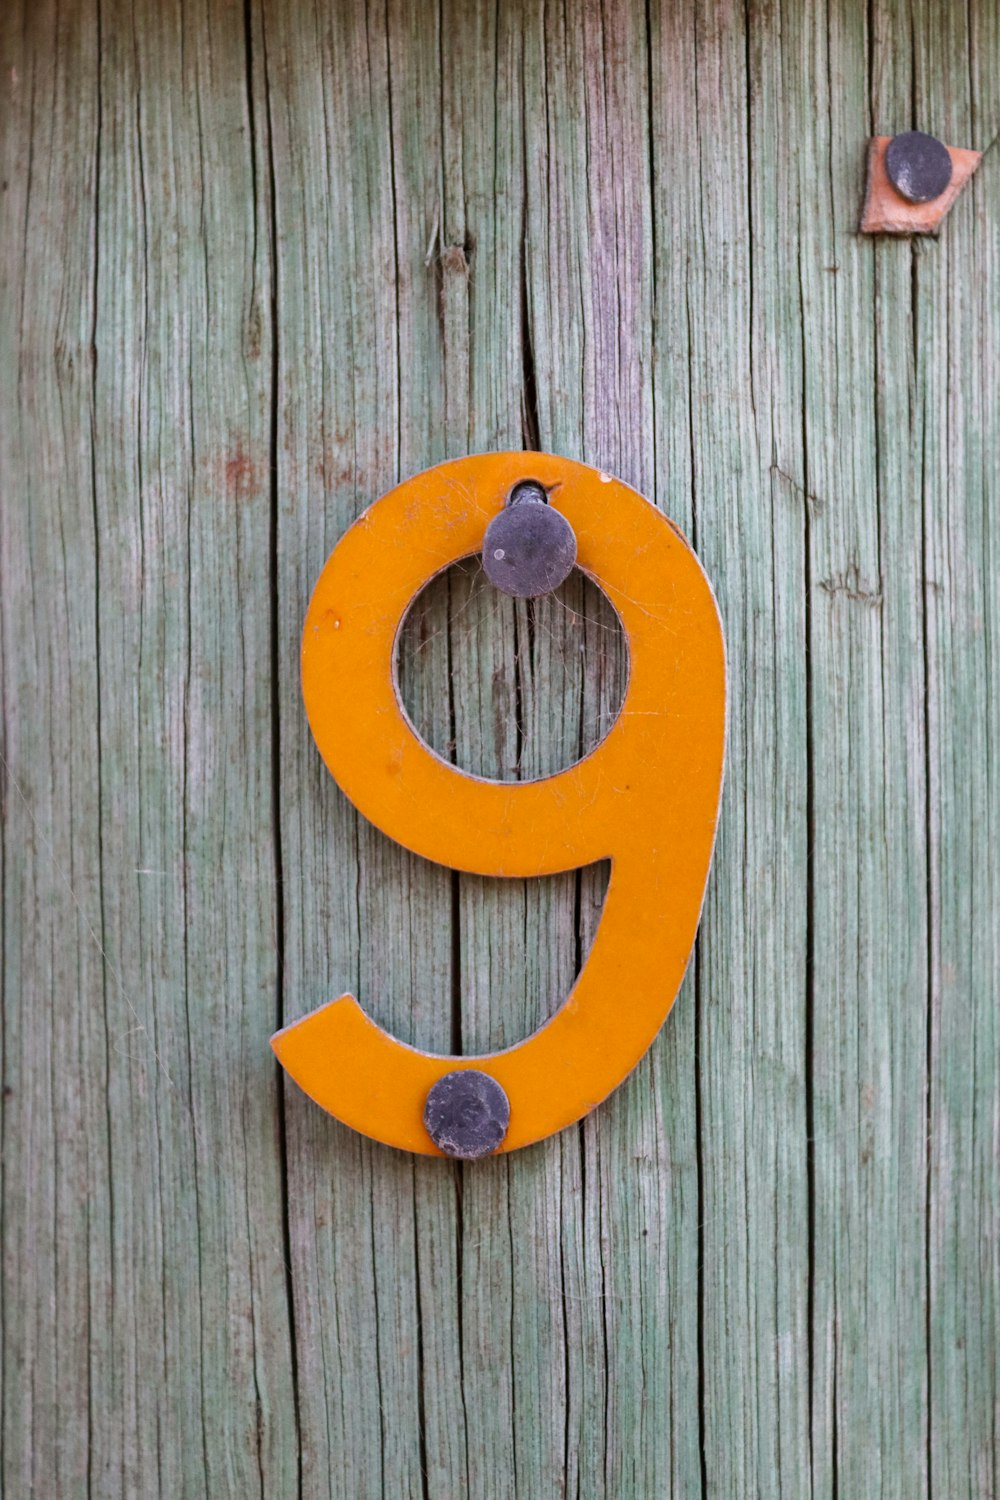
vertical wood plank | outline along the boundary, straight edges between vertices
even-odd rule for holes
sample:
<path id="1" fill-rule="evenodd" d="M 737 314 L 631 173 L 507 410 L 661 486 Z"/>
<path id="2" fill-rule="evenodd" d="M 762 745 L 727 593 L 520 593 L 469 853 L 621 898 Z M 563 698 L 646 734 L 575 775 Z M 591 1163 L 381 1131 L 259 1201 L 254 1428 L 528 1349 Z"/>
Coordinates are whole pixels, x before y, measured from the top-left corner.
<path id="1" fill-rule="evenodd" d="M 271 812 L 269 366 L 258 297 L 268 280 L 266 216 L 257 192 L 243 10 L 232 6 L 192 18 L 179 8 L 30 17 L 22 69 L 53 132 L 29 136 L 34 171 L 13 170 L 40 241 L 24 265 L 20 366 L 27 400 L 15 430 L 43 458 L 37 502 L 12 514 L 34 516 L 35 552 L 18 566 L 46 619 L 34 642 L 70 679 L 42 693 L 27 690 L 25 656 L 10 674 L 23 740 L 7 747 L 19 803 L 58 876 L 19 925 L 54 924 L 46 947 L 69 958 L 65 937 L 78 924 L 89 945 L 83 986 L 38 965 L 35 947 L 17 987 L 29 1006 L 14 1052 L 48 1023 L 53 1033 L 22 1082 L 33 1118 L 62 1115 L 54 1134 L 13 1131 L 9 1166 L 26 1146 L 32 1192 L 4 1218 L 34 1234 L 36 1250 L 21 1245 L 8 1306 L 46 1302 L 27 1347 L 8 1343 L 5 1392 L 29 1392 L 29 1410 L 8 1403 L 7 1489 L 19 1494 L 253 1493 L 294 1488 L 296 1471 L 276 1087 L 254 1042 L 275 1012 L 275 877 Z M 44 832 L 52 806 L 38 772 L 56 751 L 50 785 L 81 783 Z M 66 740 L 67 714 L 74 703 L 91 743 Z M 62 610 L 78 622 L 58 648 L 51 621 Z M 31 1227 L 53 1183 L 51 1228 Z M 26 643 L 16 614 L 4 638 L 20 653 Z M 54 1282 L 37 1274 L 51 1253 Z"/>
<path id="2" fill-rule="evenodd" d="M 799 181 L 810 244 L 799 260 L 803 319 L 805 488 L 816 497 L 808 525 L 811 815 L 811 1025 L 813 1202 L 813 1453 L 816 1494 L 832 1496 L 874 1487 L 884 1495 L 911 1496 L 924 1486 L 926 1387 L 925 1327 L 926 863 L 922 704 L 924 685 L 920 646 L 921 558 L 910 502 L 911 356 L 906 310 L 910 247 L 906 241 L 878 244 L 857 234 L 858 200 L 866 137 L 880 126 L 869 91 L 874 81 L 881 109 L 893 114 L 906 87 L 901 48 L 907 33 L 904 17 L 874 9 L 878 45 L 874 53 L 861 7 L 846 4 L 803 17 L 801 44 L 808 63 L 815 122 L 799 154 Z"/>
<path id="3" fill-rule="evenodd" d="M 99 129 L 96 52 L 88 36 L 95 18 L 87 9 L 57 17 L 53 7 L 9 7 L 2 17 L 2 190 L 0 214 L 0 359 L 4 373 L 0 427 L 0 628 L 2 632 L 3 980 L 2 1212 L 3 1232 L 3 1441 L 0 1486 L 6 1494 L 85 1495 L 105 1456 L 88 1443 L 88 1426 L 104 1427 L 115 1390 L 107 1365 L 112 1297 L 112 1169 L 106 1099 L 110 1058 L 102 961 L 101 810 L 96 548 L 92 461 L 96 147 Z"/>
<path id="4" fill-rule="evenodd" d="M 687 428 L 690 461 L 678 454 L 678 473 L 688 481 L 691 535 L 718 590 L 731 664 L 726 790 L 714 871 L 700 937 L 698 970 L 699 1331 L 704 1494 L 808 1493 L 808 1195 L 806 1150 L 807 848 L 804 501 L 794 488 L 801 455 L 801 369 L 789 272 L 796 255 L 795 187 L 778 146 L 801 101 L 782 72 L 780 18 L 770 10 L 729 6 L 707 13 L 664 6 L 660 92 L 683 181 L 664 167 L 659 203 L 657 305 L 664 309 L 662 426 L 678 452 Z"/>
<path id="5" fill-rule="evenodd" d="M 979 170 L 947 220 L 939 240 L 923 244 L 914 264 L 914 345 L 922 419 L 920 467 L 916 480 L 924 554 L 931 941 L 930 949 L 928 1254 L 929 1258 L 929 1494 L 966 1500 L 993 1495 L 1000 1484 L 997 1350 L 1000 1345 L 1000 1031 L 998 1027 L 1000 871 L 996 849 L 1000 779 L 996 753 L 1000 716 L 997 511 L 1000 414 L 997 367 L 1000 320 L 998 177 L 995 144 L 1000 128 L 1000 85 L 992 61 L 1000 46 L 997 8 L 982 4 L 955 12 L 917 3 L 913 8 L 915 114 L 944 139 L 987 151 Z"/>
<path id="6" fill-rule="evenodd" d="M 121 1487 L 135 1493 L 263 1492 L 293 1488 L 297 1466 L 283 1223 L 277 1083 L 256 1042 L 276 1013 L 276 882 L 272 768 L 269 250 L 266 182 L 259 169 L 253 78 L 243 8 L 232 4 L 193 13 L 183 6 L 105 9 L 102 15 L 102 135 L 96 295 L 95 498 L 99 561 L 102 794 L 101 852 L 105 873 L 105 946 L 118 981 L 106 993 L 112 1041 L 108 1102 L 116 1186 L 113 1336 L 120 1357 Z"/>

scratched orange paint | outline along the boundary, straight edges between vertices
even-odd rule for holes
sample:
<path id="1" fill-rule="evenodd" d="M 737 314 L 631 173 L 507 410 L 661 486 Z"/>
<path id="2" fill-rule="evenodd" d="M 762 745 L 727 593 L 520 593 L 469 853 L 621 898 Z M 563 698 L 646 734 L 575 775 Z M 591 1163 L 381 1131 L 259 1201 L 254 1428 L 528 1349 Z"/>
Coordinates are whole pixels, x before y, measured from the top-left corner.
<path id="1" fill-rule="evenodd" d="M 438 1156 L 421 1119 L 428 1090 L 446 1071 L 474 1067 L 492 1075 L 509 1095 L 510 1125 L 501 1152 L 542 1139 L 587 1114 L 619 1084 L 645 1053 L 672 1006 L 692 949 L 711 858 L 722 782 L 725 723 L 725 653 L 719 614 L 707 577 L 681 533 L 635 490 L 589 467 L 548 454 L 503 453 L 466 458 L 423 472 L 376 501 L 342 537 L 320 575 L 306 617 L 302 647 L 302 683 L 309 723 L 327 767 L 355 806 L 389 837 L 427 859 L 479 875 L 527 877 L 563 872 L 609 857 L 612 870 L 604 910 L 588 960 L 560 1010 L 534 1034 L 506 1050 L 478 1056 L 434 1056 L 405 1045 L 378 1026 L 351 995 L 343 995 L 275 1034 L 271 1045 L 288 1073 L 317 1104 L 353 1128 L 398 1148 Z M 412 601 L 433 575 L 480 550 L 485 530 L 517 480 L 539 479 L 577 534 L 580 567 L 602 587 L 620 616 L 629 644 L 629 677 L 621 714 L 600 746 L 577 764 L 553 776 L 514 785 L 480 780 L 444 761 L 418 737 L 401 706 L 395 662 L 400 626 Z"/>

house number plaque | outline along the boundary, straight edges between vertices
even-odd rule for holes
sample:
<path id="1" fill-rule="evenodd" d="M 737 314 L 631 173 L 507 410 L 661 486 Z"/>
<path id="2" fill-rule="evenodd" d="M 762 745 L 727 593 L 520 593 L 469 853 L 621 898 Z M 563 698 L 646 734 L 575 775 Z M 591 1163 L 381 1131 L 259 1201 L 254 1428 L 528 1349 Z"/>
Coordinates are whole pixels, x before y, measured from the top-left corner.
<path id="1" fill-rule="evenodd" d="M 284 1069 L 319 1106 L 361 1133 L 410 1152 L 473 1158 L 534 1143 L 579 1119 L 609 1095 L 644 1055 L 672 1006 L 691 953 L 710 865 L 721 789 L 725 725 L 725 653 L 719 614 L 708 579 L 683 535 L 653 505 L 624 483 L 577 462 L 538 453 L 512 452 L 464 458 L 421 473 L 377 500 L 346 532 L 324 565 L 307 612 L 302 643 L 302 684 L 309 724 L 327 768 L 355 807 L 384 833 L 418 855 L 464 872 L 499 877 L 539 877 L 610 859 L 611 870 L 605 905 L 589 955 L 571 991 L 554 1015 L 532 1035 L 505 1050 L 477 1056 L 440 1056 L 407 1046 L 377 1025 L 350 993 L 332 1000 L 275 1034 L 271 1044 Z M 408 607 L 430 578 L 457 561 L 478 554 L 493 584 L 515 594 L 534 595 L 558 584 L 575 563 L 602 588 L 620 617 L 630 651 L 627 688 L 619 716 L 602 742 L 581 761 L 555 775 L 517 784 L 486 781 L 445 761 L 421 740 L 401 704 L 397 673 L 397 642 Z"/>

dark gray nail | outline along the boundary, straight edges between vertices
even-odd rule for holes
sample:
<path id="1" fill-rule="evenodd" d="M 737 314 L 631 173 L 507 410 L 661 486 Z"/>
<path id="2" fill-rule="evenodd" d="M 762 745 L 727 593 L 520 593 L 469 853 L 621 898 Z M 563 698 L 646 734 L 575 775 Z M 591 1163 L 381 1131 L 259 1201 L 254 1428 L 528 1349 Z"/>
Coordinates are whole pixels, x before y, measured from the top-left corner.
<path id="1" fill-rule="evenodd" d="M 528 598 L 541 596 L 557 588 L 568 576 L 576 562 L 577 548 L 575 535 L 568 521 L 548 504 L 544 489 L 537 482 L 528 480 L 514 487 L 506 508 L 489 523 L 485 538 L 482 557 L 484 569 L 491 582 L 504 592 L 515 597 Z"/>
<path id="2" fill-rule="evenodd" d="M 910 202 L 919 203 L 929 202 L 943 194 L 952 180 L 952 162 L 948 150 L 937 138 L 919 131 L 910 131 L 895 135 L 886 149 L 885 160 L 886 172 L 894 188 Z"/>
<path id="3" fill-rule="evenodd" d="M 509 1102 L 504 1089 L 490 1076 L 472 1068 L 447 1073 L 433 1085 L 427 1096 L 424 1111 L 424 1123 L 431 1138 L 439 1149 L 450 1157 L 472 1160 L 491 1154 L 501 1143 L 507 1132 L 510 1114 Z"/>

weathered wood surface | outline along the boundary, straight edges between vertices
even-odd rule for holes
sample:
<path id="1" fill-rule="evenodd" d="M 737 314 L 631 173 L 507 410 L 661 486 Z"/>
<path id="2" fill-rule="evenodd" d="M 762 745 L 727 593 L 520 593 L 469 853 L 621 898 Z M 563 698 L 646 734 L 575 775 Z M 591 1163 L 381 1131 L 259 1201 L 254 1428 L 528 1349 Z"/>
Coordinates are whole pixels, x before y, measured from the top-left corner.
<path id="1" fill-rule="evenodd" d="M 6 1496 L 650 1497 L 985 1500 L 998 1494 L 1000 995 L 1000 153 L 1000 14 L 992 0 L 763 5 L 426 5 L 11 3 L 0 16 L 0 558 L 3 718 L 2 1492 Z M 392 481 L 455 453 L 536 445 L 609 467 L 653 497 L 689 532 L 717 585 L 732 661 L 728 787 L 698 957 L 667 1027 L 628 1085 L 584 1125 L 514 1157 L 467 1168 L 394 1154 L 340 1129 L 275 1076 L 267 1034 L 348 985 L 400 1036 L 439 1049 L 515 1041 L 560 1001 L 593 932 L 607 871 L 523 884 L 462 878 L 406 856 L 357 818 L 320 766 L 298 701 L 297 640 L 310 585 L 342 528 Z M 429 739 L 486 775 L 531 775 L 569 762 L 613 716 L 623 662 L 612 619 L 580 581 L 535 609 L 500 605 L 468 569 L 435 583 L 414 614 L 404 660 L 407 701 Z M 915 126 L 987 154 L 938 241 L 872 241 L 856 235 L 868 134 Z"/>

